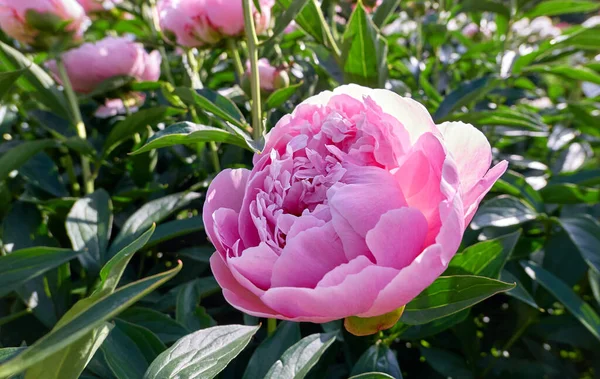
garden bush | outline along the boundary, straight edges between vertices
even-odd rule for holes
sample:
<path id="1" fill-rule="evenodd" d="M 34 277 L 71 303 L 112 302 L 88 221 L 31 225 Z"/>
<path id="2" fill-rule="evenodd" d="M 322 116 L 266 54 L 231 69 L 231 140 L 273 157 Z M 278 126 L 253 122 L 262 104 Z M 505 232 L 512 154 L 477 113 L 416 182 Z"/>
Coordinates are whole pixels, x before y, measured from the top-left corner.
<path id="1" fill-rule="evenodd" d="M 600 375 L 600 15 L 600 2 L 593 0 L 24 0 L 0 0 L 0 378 L 50 379 L 277 378 L 593 378 Z"/>

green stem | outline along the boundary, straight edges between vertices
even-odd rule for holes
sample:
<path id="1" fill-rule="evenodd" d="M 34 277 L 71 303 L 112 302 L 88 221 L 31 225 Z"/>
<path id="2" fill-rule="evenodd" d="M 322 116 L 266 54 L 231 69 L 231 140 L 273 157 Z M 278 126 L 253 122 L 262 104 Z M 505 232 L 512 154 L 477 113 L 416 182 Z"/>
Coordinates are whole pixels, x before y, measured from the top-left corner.
<path id="1" fill-rule="evenodd" d="M 202 89 L 203 85 L 199 75 L 200 65 L 194 54 L 193 49 L 187 49 L 186 54 L 187 61 L 189 68 L 188 73 L 193 89 Z"/>
<path id="2" fill-rule="evenodd" d="M 267 322 L 267 330 L 268 336 L 269 336 L 273 335 L 277 327 L 277 320 L 273 318 L 269 318 Z"/>
<path id="3" fill-rule="evenodd" d="M 74 169 L 74 165 L 70 155 L 67 149 L 61 149 L 61 152 L 64 154 L 62 158 L 62 163 L 66 170 L 73 192 L 73 196 L 79 197 L 81 188 L 77 180 L 76 175 Z"/>
<path id="4" fill-rule="evenodd" d="M 327 44 L 332 51 L 334 55 L 337 62 L 341 62 L 341 51 L 334 38 L 328 23 L 327 22 L 319 5 L 317 4 L 316 6 L 318 10 L 319 21 L 325 33 L 325 37 Z M 315 0 L 310 0 L 313 1 Z"/>
<path id="5" fill-rule="evenodd" d="M 27 315 L 33 312 L 30 308 L 29 308 L 27 308 L 21 311 L 10 315 L 3 318 L 0 318 L 0 326 L 2 326 L 8 323 Z"/>
<path id="6" fill-rule="evenodd" d="M 156 0 L 149 0 L 150 10 L 151 13 L 149 22 L 151 29 L 153 35 L 158 45 L 158 50 L 161 56 L 161 65 L 162 71 L 170 84 L 175 85 L 174 79 L 172 75 L 166 50 L 164 46 L 164 40 L 163 36 L 162 31 L 157 28 L 157 26 L 159 23 L 157 19 L 158 17 L 157 5 Z"/>
<path id="7" fill-rule="evenodd" d="M 82 120 L 77 97 L 74 91 L 67 73 L 63 60 L 59 57 L 56 61 L 60 76 L 66 95 L 68 101 L 71 108 L 71 112 L 78 136 L 83 140 L 87 140 L 87 135 L 85 125 Z M 81 154 L 81 162 L 84 185 L 84 190 L 86 194 L 90 194 L 94 192 L 94 184 L 91 172 L 89 159 L 85 155 Z"/>
<path id="8" fill-rule="evenodd" d="M 261 104 L 260 81 L 258 66 L 258 49 L 257 51 L 258 42 L 251 5 L 252 0 L 243 0 L 243 5 L 245 26 L 245 30 L 248 48 L 248 52 L 251 68 L 251 84 L 253 131 L 253 136 L 256 141 L 259 141 L 263 136 L 263 130 Z"/>
<path id="9" fill-rule="evenodd" d="M 211 162 L 216 173 L 220 172 L 221 170 L 220 162 L 218 153 L 218 149 L 217 144 L 213 141 L 208 142 L 210 152 Z M 190 105 L 189 109 L 192 119 L 196 124 L 200 124 L 200 121 L 194 107 Z M 204 149 L 204 143 L 198 143 L 196 149 L 198 159 L 200 159 L 202 150 Z"/>
<path id="10" fill-rule="evenodd" d="M 241 83 L 243 77 L 245 72 L 243 64 L 239 52 L 239 48 L 234 39 L 228 39 L 227 44 L 231 58 L 232 58 L 236 75 L 237 77 L 238 83 Z"/>

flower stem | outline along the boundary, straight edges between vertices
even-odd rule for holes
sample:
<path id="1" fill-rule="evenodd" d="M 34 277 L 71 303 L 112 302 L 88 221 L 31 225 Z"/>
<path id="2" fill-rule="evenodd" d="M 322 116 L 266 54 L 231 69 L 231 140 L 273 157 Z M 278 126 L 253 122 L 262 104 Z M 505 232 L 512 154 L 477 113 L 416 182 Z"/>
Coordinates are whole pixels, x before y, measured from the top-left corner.
<path id="1" fill-rule="evenodd" d="M 74 92 L 63 61 L 60 56 L 56 61 L 60 76 L 72 114 L 73 122 L 75 125 L 78 136 L 83 140 L 87 140 L 87 135 L 85 125 L 82 120 L 77 97 Z M 81 162 L 84 185 L 84 190 L 86 194 L 90 194 L 94 192 L 94 183 L 92 175 L 91 176 L 90 162 L 86 156 L 82 154 L 81 157 Z"/>
<path id="2" fill-rule="evenodd" d="M 167 53 L 164 45 L 163 32 L 159 29 L 158 14 L 156 0 L 149 0 L 150 10 L 150 18 L 149 22 L 152 33 L 158 45 L 158 50 L 161 56 L 161 60 L 162 72 L 166 75 L 167 80 L 170 84 L 175 85 L 175 82 L 171 72 L 170 66 Z"/>
<path id="3" fill-rule="evenodd" d="M 273 318 L 269 318 L 267 322 L 267 330 L 268 336 L 269 336 L 273 335 L 276 329 L 277 325 L 277 320 Z"/>
<path id="4" fill-rule="evenodd" d="M 230 55 L 233 61 L 235 72 L 237 77 L 238 83 L 241 83 L 243 76 L 245 71 L 243 65 L 239 52 L 238 46 L 234 39 L 227 39 L 227 43 Z"/>
<path id="5" fill-rule="evenodd" d="M 320 7 L 317 3 L 316 7 L 318 10 L 319 21 L 323 30 L 325 34 L 325 37 L 327 44 L 332 51 L 334 55 L 337 62 L 341 62 L 341 58 L 342 54 L 341 51 L 334 38 L 330 27 L 326 20 Z M 315 0 L 310 0 L 313 1 Z"/>
<path id="6" fill-rule="evenodd" d="M 200 69 L 200 64 L 196 58 L 193 49 L 187 49 L 186 54 L 187 61 L 188 67 L 188 73 L 193 89 L 202 89 L 203 85 L 200 79 L 199 71 Z"/>
<path id="7" fill-rule="evenodd" d="M 260 79 L 258 69 L 258 52 L 257 48 L 258 44 L 258 40 L 255 27 L 253 13 L 251 5 L 252 0 L 243 0 L 243 5 L 246 37 L 247 41 L 250 65 L 251 65 L 251 79 L 252 113 L 253 138 L 258 141 L 263 137 L 263 130 L 261 104 Z"/>

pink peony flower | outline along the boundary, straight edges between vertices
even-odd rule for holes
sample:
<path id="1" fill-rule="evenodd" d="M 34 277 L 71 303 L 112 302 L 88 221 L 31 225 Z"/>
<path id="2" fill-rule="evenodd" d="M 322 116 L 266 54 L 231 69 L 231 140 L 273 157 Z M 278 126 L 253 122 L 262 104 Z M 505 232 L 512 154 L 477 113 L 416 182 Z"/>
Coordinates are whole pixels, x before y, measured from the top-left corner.
<path id="1" fill-rule="evenodd" d="M 259 75 L 260 79 L 260 86 L 262 90 L 270 92 L 276 89 L 283 88 L 289 86 L 289 77 L 286 71 L 280 68 L 272 66 L 266 58 L 261 58 L 258 62 Z M 250 62 L 247 61 L 246 66 L 246 76 L 250 78 L 251 72 Z"/>
<path id="2" fill-rule="evenodd" d="M 95 43 L 86 43 L 65 53 L 63 57 L 68 76 L 75 91 L 82 93 L 90 93 L 102 82 L 115 76 L 130 76 L 141 81 L 155 81 L 159 79 L 160 73 L 161 56 L 157 50 L 147 54 L 142 44 L 134 42 L 127 38 L 121 37 L 107 37 Z M 60 81 L 55 61 L 51 61 L 47 65 L 56 78 Z"/>
<path id="3" fill-rule="evenodd" d="M 160 0 L 158 7 L 160 26 L 171 41 L 179 45 L 189 47 L 198 47 L 215 44 L 228 37 L 238 37 L 244 33 L 244 22 L 242 2 L 229 0 Z M 254 12 L 257 33 L 262 33 L 269 27 L 271 16 L 271 9 L 276 1 L 273 0 L 260 0 L 262 14 L 257 11 Z"/>
<path id="4" fill-rule="evenodd" d="M 451 122 L 436 125 L 425 108 L 414 100 L 401 97 L 387 90 L 375 90 L 349 84 L 310 98 L 298 106 L 292 114 L 283 117 L 267 136 L 265 150 L 254 157 L 253 171 L 243 169 L 225 170 L 214 179 L 208 190 L 203 216 L 207 234 L 217 250 L 210 260 L 212 270 L 228 302 L 238 309 L 254 316 L 322 323 L 351 316 L 374 317 L 394 311 L 408 303 L 442 274 L 460 245 L 464 230 L 473 217 L 481 200 L 507 168 L 507 161 L 489 169 L 492 159 L 491 148 L 485 136 L 470 124 Z"/>
<path id="5" fill-rule="evenodd" d="M 111 9 L 116 5 L 122 3 L 122 0 L 77 0 L 82 7 L 83 7 L 86 12 L 96 12 L 103 11 Z"/>
<path id="6" fill-rule="evenodd" d="M 82 7 L 78 4 L 76 0 L 0 0 L 0 27 L 6 34 L 22 43 L 29 44 L 33 44 L 40 31 L 34 26 L 27 22 L 27 14 L 32 11 L 36 12 L 47 17 L 49 22 L 69 22 L 65 30 L 73 33 L 76 38 L 81 38 L 84 32 L 89 25 L 90 21 L 87 17 Z"/>

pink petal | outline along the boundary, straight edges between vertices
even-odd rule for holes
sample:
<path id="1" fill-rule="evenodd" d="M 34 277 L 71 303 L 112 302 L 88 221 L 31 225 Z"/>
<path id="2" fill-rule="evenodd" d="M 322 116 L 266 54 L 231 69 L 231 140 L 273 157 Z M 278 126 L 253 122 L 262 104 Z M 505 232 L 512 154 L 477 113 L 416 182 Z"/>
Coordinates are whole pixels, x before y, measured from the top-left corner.
<path id="1" fill-rule="evenodd" d="M 488 172 L 469 192 L 463 195 L 464 199 L 465 215 L 465 225 L 469 224 L 473 218 L 477 210 L 480 203 L 495 183 L 506 171 L 508 167 L 508 161 L 502 161 L 491 169 Z"/>
<path id="2" fill-rule="evenodd" d="M 223 289 L 223 294 L 225 298 L 232 306 L 241 311 L 254 316 L 271 318 L 275 316 L 276 312 L 271 309 L 262 302 L 259 297 L 254 294 L 239 284 L 232 275 L 227 266 L 219 254 L 215 253 L 211 257 L 210 261 L 211 269 L 216 280 Z"/>
<path id="3" fill-rule="evenodd" d="M 264 290 L 268 289 L 271 285 L 271 278 L 273 267 L 279 256 L 266 243 L 262 242 L 257 246 L 249 248 L 243 251 L 241 256 L 228 259 L 227 261 L 230 267 L 234 268 L 256 286 Z"/>
<path id="4" fill-rule="evenodd" d="M 288 239 L 279 259 L 274 265 L 271 281 L 272 287 L 301 287 L 314 288 L 324 275 L 338 266 L 347 262 L 340 239 L 335 232 L 330 222 L 321 227 L 315 227 L 301 232 L 293 238 Z"/>
<path id="5" fill-rule="evenodd" d="M 368 266 L 358 273 L 352 273 L 354 265 L 345 265 L 349 272 L 342 282 L 334 286 L 324 287 L 320 286 L 314 289 L 305 288 L 282 287 L 269 289 L 262 297 L 264 303 L 285 317 L 297 321 L 326 322 L 362 313 L 368 310 L 379 293 L 399 272 L 395 269 L 380 267 L 373 265 Z M 331 278 L 326 280 L 332 284 L 340 280 Z"/>
<path id="6" fill-rule="evenodd" d="M 338 285 L 342 283 L 348 275 L 358 274 L 364 269 L 369 266 L 375 265 L 368 259 L 364 256 L 359 256 L 349 262 L 336 267 L 331 271 L 326 274 L 323 278 L 317 285 L 317 287 L 333 287 Z"/>
<path id="7" fill-rule="evenodd" d="M 374 256 L 376 260 L 377 265 L 391 268 L 401 269 L 409 265 L 423 251 L 425 239 L 428 233 L 428 226 L 427 221 L 423 215 L 418 209 L 407 207 L 393 210 L 383 214 L 375 227 L 367 233 L 366 239 L 367 245 Z"/>
<path id="8" fill-rule="evenodd" d="M 217 175 L 211 183 L 207 191 L 206 199 L 203 210 L 203 220 L 207 234 L 212 243 L 219 249 L 223 249 L 215 232 L 214 219 L 214 214 L 217 209 L 226 208 L 239 212 L 244 198 L 244 194 L 250 171 L 243 169 L 226 169 Z"/>

